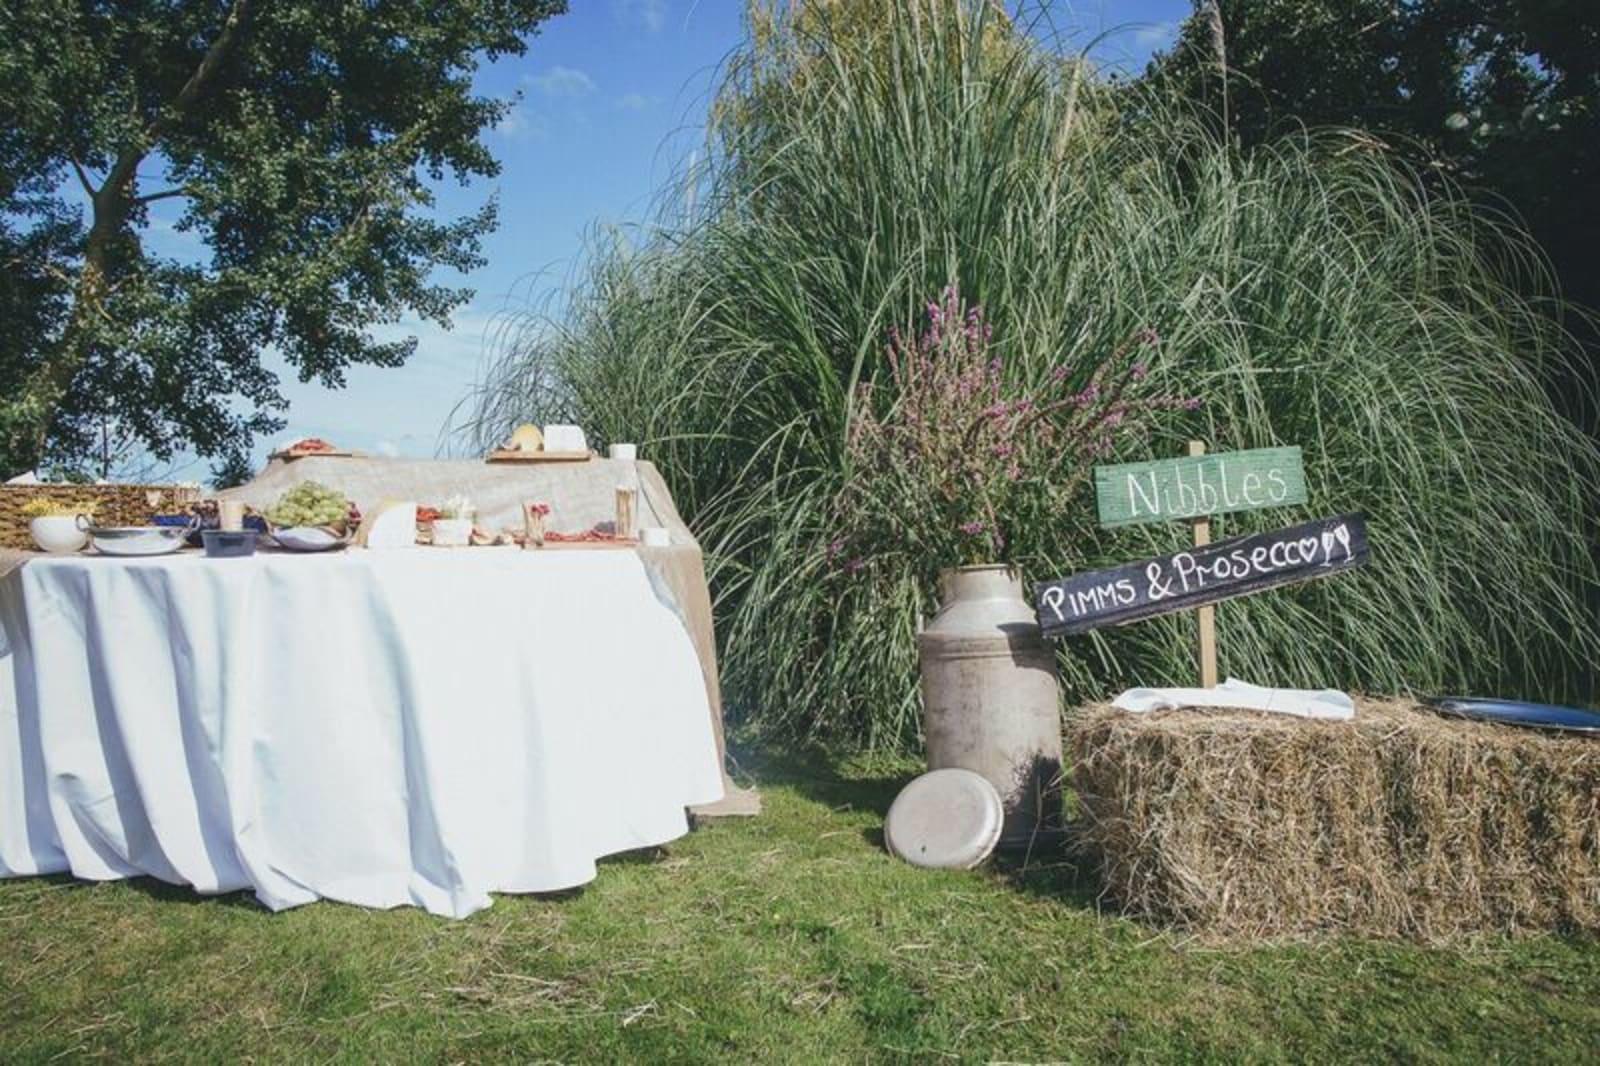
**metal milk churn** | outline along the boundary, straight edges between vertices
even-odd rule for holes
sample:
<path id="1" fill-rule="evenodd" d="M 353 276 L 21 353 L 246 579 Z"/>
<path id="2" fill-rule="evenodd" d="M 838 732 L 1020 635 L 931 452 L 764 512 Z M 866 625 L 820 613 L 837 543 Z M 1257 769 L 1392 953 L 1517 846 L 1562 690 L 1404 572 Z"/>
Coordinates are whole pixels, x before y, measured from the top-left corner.
<path id="1" fill-rule="evenodd" d="M 960 767 L 980 773 L 996 787 L 1006 808 L 1000 848 L 1014 848 L 1052 841 L 1060 829 L 1062 752 L 1058 685 L 1052 651 L 1044 644 L 1033 611 L 1023 597 L 1020 577 L 1005 565 L 966 567 L 944 571 L 942 608 L 918 636 L 928 768 Z"/>

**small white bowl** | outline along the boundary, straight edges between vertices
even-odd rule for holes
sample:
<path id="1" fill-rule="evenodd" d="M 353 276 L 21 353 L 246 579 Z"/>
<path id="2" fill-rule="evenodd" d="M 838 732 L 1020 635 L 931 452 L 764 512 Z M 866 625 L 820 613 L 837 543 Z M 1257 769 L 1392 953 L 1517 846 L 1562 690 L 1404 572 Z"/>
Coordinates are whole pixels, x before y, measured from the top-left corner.
<path id="1" fill-rule="evenodd" d="M 474 524 L 472 519 L 466 518 L 445 519 L 441 518 L 431 521 L 431 541 L 434 546 L 453 547 L 469 546 Z"/>
<path id="2" fill-rule="evenodd" d="M 78 524 L 78 515 L 53 515 L 33 518 L 29 524 L 30 532 L 36 544 L 44 551 L 54 554 L 68 554 L 80 551 L 87 545 L 89 537 L 87 531 Z"/>

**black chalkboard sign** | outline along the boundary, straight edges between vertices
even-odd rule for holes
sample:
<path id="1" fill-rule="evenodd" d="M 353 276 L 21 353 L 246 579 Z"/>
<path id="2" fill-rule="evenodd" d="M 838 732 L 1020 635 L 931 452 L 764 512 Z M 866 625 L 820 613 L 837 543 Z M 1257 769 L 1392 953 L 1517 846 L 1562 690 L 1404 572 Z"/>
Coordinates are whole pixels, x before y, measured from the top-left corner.
<path id="1" fill-rule="evenodd" d="M 1370 551 L 1363 514 L 1350 514 L 1265 533 L 1245 536 L 1108 569 L 1036 584 L 1036 614 L 1045 637 L 1059 637 L 1131 622 L 1354 569 L 1369 562 Z"/>

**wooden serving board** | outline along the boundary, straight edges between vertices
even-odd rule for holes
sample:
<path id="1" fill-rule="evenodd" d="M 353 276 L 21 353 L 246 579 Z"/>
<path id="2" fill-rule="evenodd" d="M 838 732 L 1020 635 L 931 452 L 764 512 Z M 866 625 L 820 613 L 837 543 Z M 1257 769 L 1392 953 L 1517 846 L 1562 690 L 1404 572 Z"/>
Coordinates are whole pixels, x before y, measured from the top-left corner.
<path id="1" fill-rule="evenodd" d="M 504 449 L 495 449 L 486 457 L 486 461 L 492 463 L 546 463 L 587 461 L 595 457 L 595 453 L 591 451 L 576 452 L 570 451 L 550 452 L 552 451 L 526 452 Z"/>
<path id="2" fill-rule="evenodd" d="M 628 540 L 602 541 L 575 541 L 571 542 L 547 541 L 542 548 L 530 548 L 525 550 L 536 551 L 561 550 L 610 550 L 633 549 L 638 547 L 640 542 L 636 539 Z"/>

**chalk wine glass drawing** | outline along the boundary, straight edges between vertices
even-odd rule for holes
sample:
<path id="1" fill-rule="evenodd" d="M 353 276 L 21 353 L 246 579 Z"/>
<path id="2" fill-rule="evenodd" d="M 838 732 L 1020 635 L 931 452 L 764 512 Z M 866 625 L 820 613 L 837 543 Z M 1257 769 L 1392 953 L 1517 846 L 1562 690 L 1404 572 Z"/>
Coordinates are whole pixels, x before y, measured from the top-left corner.
<path id="1" fill-rule="evenodd" d="M 999 790 L 1007 810 L 1000 846 L 1021 846 L 1059 824 L 1060 705 L 1053 654 L 1043 642 L 1009 548 L 1018 523 L 1066 506 L 1119 435 L 1136 431 L 1145 415 L 1198 402 L 1154 394 L 1149 372 L 1160 338 L 1146 328 L 1100 359 L 1062 366 L 1030 378 L 1020 365 L 1010 371 L 980 305 L 968 306 L 953 285 L 926 306 L 926 327 L 912 338 L 890 329 L 881 381 L 861 383 L 853 396 L 846 451 L 853 474 L 835 503 L 838 534 L 827 550 L 841 579 L 871 581 L 876 560 L 911 561 L 927 586 L 940 588 L 940 609 L 918 635 L 924 730 L 929 768 L 960 767 L 982 773 Z"/>

